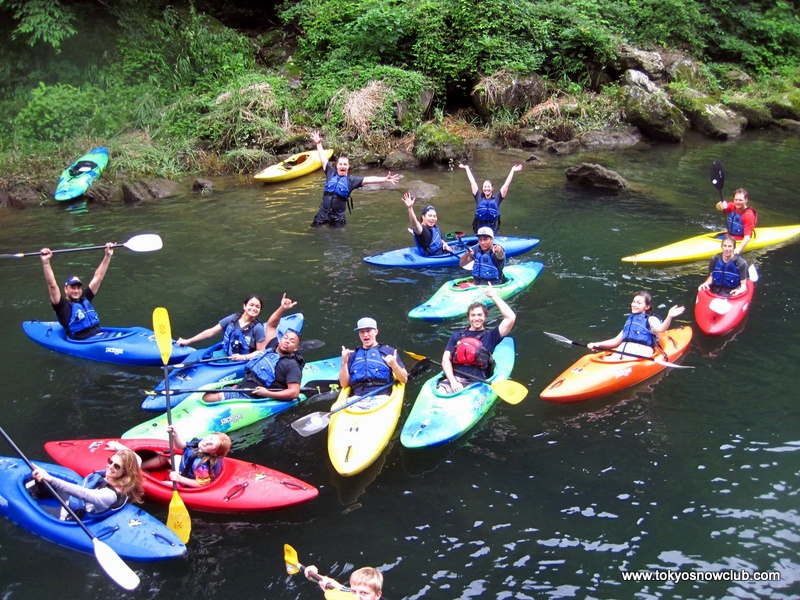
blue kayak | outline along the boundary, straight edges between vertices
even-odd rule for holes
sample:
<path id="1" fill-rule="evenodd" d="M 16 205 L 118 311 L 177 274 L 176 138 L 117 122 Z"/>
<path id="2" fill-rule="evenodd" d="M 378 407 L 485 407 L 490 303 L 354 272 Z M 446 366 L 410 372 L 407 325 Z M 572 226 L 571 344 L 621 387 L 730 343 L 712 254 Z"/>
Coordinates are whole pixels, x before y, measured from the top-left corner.
<path id="1" fill-rule="evenodd" d="M 203 437 L 214 432 L 223 432 L 228 433 L 245 427 L 259 421 L 275 416 L 308 399 L 303 393 L 299 398 L 289 401 L 280 401 L 267 398 L 259 399 L 248 398 L 224 400 L 214 403 L 207 403 L 202 400 L 204 392 L 191 394 L 171 412 L 172 423 L 182 439 L 189 440 L 195 437 Z M 304 366 L 301 387 L 312 381 L 326 381 L 338 382 L 339 370 L 341 363 L 341 356 L 309 363 Z M 131 428 L 119 437 L 124 438 L 144 438 L 168 440 L 166 428 L 168 420 L 166 413 Z M 212 384 L 208 386 L 209 390 L 235 384 L 237 381 Z"/>
<path id="2" fill-rule="evenodd" d="M 54 197 L 58 201 L 66 201 L 75 199 L 84 194 L 96 179 L 100 177 L 109 160 L 109 154 L 106 147 L 96 147 L 78 159 L 63 172 L 58 182 Z"/>
<path id="3" fill-rule="evenodd" d="M 22 327 L 24 331 L 32 340 L 50 350 L 96 361 L 131 366 L 159 366 L 163 364 L 160 352 L 152 330 L 134 326 L 122 328 L 101 327 L 100 333 L 83 340 L 68 339 L 62 326 L 56 321 L 34 321 L 24 321 Z M 173 342 L 170 363 L 179 363 L 196 350 L 190 347 L 182 347 Z"/>
<path id="4" fill-rule="evenodd" d="M 55 498 L 34 499 L 25 486 L 25 481 L 31 479 L 31 471 L 24 461 L 18 458 L 0 457 L 0 513 L 24 529 L 62 546 L 90 554 L 95 553 L 92 540 L 75 521 L 63 521 L 46 509 L 55 511 L 61 506 Z M 95 536 L 115 551 L 121 558 L 141 562 L 151 562 L 180 557 L 186 553 L 186 547 L 175 534 L 157 519 L 133 504 L 127 504 L 121 508 L 96 517 L 87 516 L 81 520 Z M 37 461 L 37 465 L 43 467 L 51 474 L 61 479 L 80 484 L 84 479 L 66 467 Z"/>
<path id="5" fill-rule="evenodd" d="M 488 383 L 476 382 L 466 386 L 461 391 L 454 394 L 440 394 L 436 386 L 443 375 L 442 371 L 427 381 L 423 385 L 402 429 L 400 437 L 401 444 L 407 448 L 420 448 L 444 445 L 456 439 L 468 431 L 484 417 L 497 400 L 497 395 Z M 495 371 L 488 381 L 492 382 L 507 379 L 511 374 L 515 360 L 515 344 L 513 338 L 505 337 L 493 352 L 496 363 Z"/>
<path id="6" fill-rule="evenodd" d="M 206 386 L 218 383 L 231 383 L 244 377 L 245 361 L 224 360 L 225 355 L 221 342 L 207 348 L 194 351 L 183 361 L 187 366 L 172 370 L 169 376 L 169 390 L 188 389 L 202 389 Z M 304 319 L 302 312 L 282 317 L 277 328 L 277 338 L 281 338 L 287 330 L 292 330 L 302 334 Z M 145 398 L 141 406 L 144 410 L 157 411 L 166 411 L 166 395 L 150 395 Z M 189 396 L 189 393 L 170 395 L 171 407 L 174 407 Z M 155 388 L 156 392 L 165 388 L 163 380 Z M 220 358 L 220 360 L 209 360 L 215 358 Z"/>
<path id="7" fill-rule="evenodd" d="M 383 267 L 422 268 L 441 267 L 454 267 L 458 266 L 461 255 L 470 247 L 477 244 L 477 236 L 463 236 L 459 242 L 451 241 L 447 243 L 454 249 L 454 253 L 429 256 L 424 254 L 418 247 L 409 247 L 365 257 L 364 261 L 371 265 Z M 520 255 L 530 250 L 539 243 L 539 239 L 533 238 L 507 237 L 499 236 L 494 241 L 504 247 L 507 256 L 511 257 Z"/>

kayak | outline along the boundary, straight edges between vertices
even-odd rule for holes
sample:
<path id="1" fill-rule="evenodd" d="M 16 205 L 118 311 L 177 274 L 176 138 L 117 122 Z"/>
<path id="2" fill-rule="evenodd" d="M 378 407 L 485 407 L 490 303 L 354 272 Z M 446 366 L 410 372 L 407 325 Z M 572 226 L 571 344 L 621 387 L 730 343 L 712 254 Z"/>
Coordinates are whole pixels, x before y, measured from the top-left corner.
<path id="1" fill-rule="evenodd" d="M 423 268 L 440 267 L 458 267 L 460 257 L 468 248 L 477 244 L 477 236 L 466 236 L 461 238 L 462 245 L 455 242 L 449 242 L 454 251 L 453 255 L 448 253 L 439 255 L 427 256 L 417 247 L 409 247 L 365 257 L 364 261 L 371 265 L 383 267 Z M 538 244 L 539 240 L 535 238 L 508 237 L 498 236 L 494 242 L 503 246 L 508 257 L 518 256 L 530 250 Z"/>
<path id="2" fill-rule="evenodd" d="M 400 440 L 404 447 L 412 449 L 444 445 L 458 438 L 477 424 L 487 413 L 497 400 L 497 396 L 489 383 L 477 382 L 471 384 L 454 394 L 442 394 L 437 389 L 437 385 L 443 374 L 441 370 L 437 375 L 425 382 L 416 399 L 401 431 Z M 491 382 L 509 379 L 515 362 L 515 343 L 513 338 L 505 337 L 492 353 L 497 364 L 494 373 L 487 381 Z"/>
<path id="3" fill-rule="evenodd" d="M 136 326 L 123 328 L 101 327 L 100 333 L 83 340 L 68 339 L 62 326 L 56 321 L 33 321 L 24 321 L 22 327 L 25 333 L 35 342 L 50 350 L 67 354 L 85 359 L 128 366 L 163 366 L 162 359 L 153 330 Z M 189 347 L 180 347 L 173 340 L 170 364 L 181 362 L 196 349 Z"/>
<path id="4" fill-rule="evenodd" d="M 701 331 L 708 336 L 719 336 L 727 334 L 740 324 L 745 317 L 751 304 L 754 293 L 754 281 L 747 279 L 745 293 L 735 297 L 728 297 L 717 295 L 708 290 L 698 290 L 695 307 L 695 319 Z"/>
<path id="5" fill-rule="evenodd" d="M 720 232 L 703 234 L 665 246 L 656 249 L 622 258 L 622 262 L 645 263 L 659 263 L 707 260 L 720 251 L 721 238 L 728 232 Z M 754 235 L 745 247 L 745 252 L 762 248 L 786 242 L 800 235 L 800 224 L 795 225 L 772 227 L 759 227 L 755 229 Z"/>
<path id="6" fill-rule="evenodd" d="M 188 355 L 182 363 L 188 363 L 185 367 L 172 370 L 169 375 L 169 390 L 188 389 L 200 389 L 215 383 L 226 383 L 243 378 L 246 361 L 222 360 L 207 362 L 198 362 L 216 358 L 225 358 L 221 342 L 206 348 L 197 350 Z M 277 328 L 277 338 L 281 338 L 287 330 L 292 330 L 302 334 L 304 319 L 302 312 L 282 317 Z M 157 411 L 166 411 L 166 395 L 149 395 L 144 400 L 141 406 L 144 410 Z M 175 406 L 188 397 L 189 394 L 170 394 L 171 408 Z M 164 390 L 165 385 L 163 380 L 155 387 L 156 391 Z"/>
<path id="7" fill-rule="evenodd" d="M 292 408 L 308 398 L 303 394 L 291 401 L 249 398 L 225 400 L 214 403 L 207 403 L 202 400 L 204 392 L 197 392 L 190 395 L 171 411 L 172 423 L 182 439 L 186 440 L 207 435 L 214 432 L 229 432 L 241 429 L 258 421 L 272 417 Z M 338 382 L 339 368 L 341 364 L 341 356 L 334 359 L 315 361 L 304 366 L 301 388 L 307 381 L 325 380 Z M 167 427 L 167 415 L 165 413 L 132 428 L 121 435 L 122 439 L 140 438 L 168 440 Z M 235 380 L 210 384 L 207 389 L 213 390 L 239 382 Z"/>
<path id="8" fill-rule="evenodd" d="M 404 395 L 405 385 L 397 382 L 391 389 L 391 394 L 380 394 L 368 398 L 336 413 L 331 416 L 328 434 L 328 452 L 333 467 L 340 475 L 351 476 L 362 472 L 378 458 L 389 442 L 400 418 Z M 347 403 L 350 392 L 350 387 L 342 389 L 331 411 Z"/>
<path id="9" fill-rule="evenodd" d="M 30 481 L 31 470 L 21 458 L 0 457 L 0 513 L 19 526 L 47 540 L 68 548 L 90 554 L 94 553 L 93 541 L 76 521 L 63 521 L 46 509 L 57 511 L 61 506 L 55 498 L 34 499 L 25 486 L 26 481 Z M 94 535 L 113 550 L 123 559 L 141 562 L 151 562 L 180 557 L 186 553 L 186 547 L 175 534 L 157 519 L 133 504 L 129 503 L 118 510 L 108 512 L 103 515 L 82 517 L 82 521 Z M 36 461 L 37 466 L 42 467 L 54 476 L 79 484 L 83 481 L 83 477 L 63 466 Z"/>
<path id="10" fill-rule="evenodd" d="M 78 159 L 63 172 L 58 182 L 54 197 L 58 201 L 66 201 L 75 199 L 84 194 L 96 179 L 100 177 L 109 160 L 108 150 L 104 147 L 96 147 Z"/>
<path id="11" fill-rule="evenodd" d="M 321 168 L 322 164 L 319 158 L 319 153 L 316 150 L 293 155 L 287 159 L 279 163 L 270 166 L 256 174 L 254 178 L 259 181 L 273 183 L 284 181 L 300 177 Z M 332 156 L 333 150 L 329 149 L 324 151 L 328 160 Z"/>
<path id="12" fill-rule="evenodd" d="M 473 302 L 481 301 L 488 305 L 494 304 L 484 293 L 486 286 L 475 286 L 471 276 L 451 280 L 446 283 L 426 302 L 412 309 L 408 314 L 409 318 L 423 319 L 431 321 L 461 317 L 467 314 L 468 308 Z M 531 261 L 506 266 L 504 270 L 505 282 L 499 285 L 494 285 L 493 289 L 500 298 L 506 299 L 522 291 L 531 285 L 544 267 L 543 263 Z"/>
<path id="13" fill-rule="evenodd" d="M 598 352 L 583 356 L 554 380 L 540 395 L 543 400 L 558 403 L 573 403 L 598 398 L 625 389 L 649 378 L 666 368 L 663 364 L 646 358 L 631 358 L 608 352 Z M 652 357 L 669 362 L 673 362 L 688 350 L 692 335 L 692 329 L 687 326 L 665 331 L 659 335 L 659 344 L 666 354 L 666 358 L 659 352 L 654 352 Z"/>
<path id="14" fill-rule="evenodd" d="M 208 484 L 200 487 L 179 487 L 180 496 L 188 509 L 216 513 L 240 513 L 275 510 L 292 506 L 312 500 L 318 495 L 318 490 L 309 484 L 284 473 L 253 463 L 225 457 L 220 475 Z M 120 439 L 93 439 L 53 441 L 45 443 L 45 449 L 56 462 L 74 470 L 82 476 L 105 467 L 114 450 L 108 447 L 108 442 L 120 442 Z M 174 495 L 168 467 L 164 466 L 156 469 L 142 470 L 146 500 L 168 505 Z M 156 455 L 169 457 L 169 442 L 164 440 L 146 439 L 132 439 L 122 442 L 145 460 Z"/>

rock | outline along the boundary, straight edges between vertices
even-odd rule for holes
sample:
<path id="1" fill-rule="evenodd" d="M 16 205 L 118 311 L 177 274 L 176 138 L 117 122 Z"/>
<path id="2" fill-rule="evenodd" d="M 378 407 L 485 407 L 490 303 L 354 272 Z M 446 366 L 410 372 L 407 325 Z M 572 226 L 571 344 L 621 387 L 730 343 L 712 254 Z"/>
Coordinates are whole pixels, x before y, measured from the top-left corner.
<path id="1" fill-rule="evenodd" d="M 518 135 L 520 143 L 523 148 L 542 148 L 548 145 L 552 141 L 543 134 L 531 128 L 523 128 L 519 130 Z"/>
<path id="2" fill-rule="evenodd" d="M 800 90 L 784 93 L 771 97 L 766 101 L 766 105 L 774 119 L 783 119 L 800 120 Z"/>
<path id="3" fill-rule="evenodd" d="M 440 187 L 436 185 L 427 183 L 420 180 L 413 180 L 408 182 L 403 182 L 402 187 L 412 192 L 413 195 L 419 200 L 427 200 L 437 197 Z"/>
<path id="4" fill-rule="evenodd" d="M 664 91 L 656 86 L 641 72 L 627 71 L 624 78 L 623 95 L 623 104 L 625 111 L 625 120 L 629 123 L 638 127 L 645 135 L 659 140 L 673 142 L 680 142 L 689 126 L 689 121 L 678 108 L 669 99 Z"/>
<path id="5" fill-rule="evenodd" d="M 665 60 L 665 70 L 668 82 L 683 82 L 693 88 L 703 88 L 706 82 L 702 74 L 700 64 L 690 57 L 680 54 L 667 54 Z"/>
<path id="6" fill-rule="evenodd" d="M 628 148 L 634 146 L 642 141 L 642 136 L 640 131 L 635 127 L 626 124 L 614 125 L 601 130 L 588 131 L 578 136 L 578 141 L 582 147 L 596 149 L 617 149 Z"/>
<path id="7" fill-rule="evenodd" d="M 637 49 L 627 45 L 622 45 L 618 51 L 614 66 L 620 71 L 636 70 L 645 73 L 649 78 L 659 80 L 663 78 L 665 74 L 665 70 L 664 63 L 659 53 Z"/>
<path id="8" fill-rule="evenodd" d="M 404 127 L 408 125 L 410 121 L 416 120 L 427 113 L 430 108 L 434 95 L 433 90 L 427 87 L 422 87 L 419 91 L 416 106 L 410 106 L 408 102 L 397 102 L 395 105 L 395 116 L 397 123 Z"/>
<path id="9" fill-rule="evenodd" d="M 705 104 L 701 110 L 692 114 L 692 125 L 696 130 L 710 138 L 726 140 L 739 136 L 743 132 L 747 125 L 747 119 L 733 111 L 720 104 Z"/>
<path id="10" fill-rule="evenodd" d="M 515 114 L 521 114 L 529 108 L 538 104 L 544 100 L 545 90 L 544 80 L 536 74 L 522 75 L 514 75 L 503 70 L 501 70 L 491 75 L 483 78 L 473 87 L 471 94 L 473 104 L 480 115 L 487 119 L 494 115 L 498 110 Z"/>
<path id="11" fill-rule="evenodd" d="M 201 194 L 211 193 L 215 188 L 215 187 L 212 181 L 207 179 L 201 178 L 196 178 L 192 185 L 192 190 Z"/>
<path id="12" fill-rule="evenodd" d="M 772 116 L 769 110 L 762 102 L 754 98 L 748 98 L 743 96 L 730 98 L 725 102 L 725 106 L 739 114 L 745 118 L 747 122 L 747 128 L 755 129 L 758 128 L 764 128 L 770 125 L 772 121 Z"/>
<path id="13" fill-rule="evenodd" d="M 179 192 L 180 185 L 170 180 L 163 178 L 152 178 L 148 179 L 141 179 L 136 181 L 123 183 L 122 188 L 123 199 L 126 204 L 132 204 L 147 200 L 155 199 L 159 199 L 175 195 Z"/>
<path id="14" fill-rule="evenodd" d="M 754 81 L 753 77 L 747 73 L 735 67 L 734 68 L 730 68 L 724 72 L 721 76 L 722 83 L 727 87 L 732 87 L 737 89 L 741 89 L 748 85 L 752 84 Z"/>
<path id="15" fill-rule="evenodd" d="M 800 121 L 789 119 L 780 119 L 774 122 L 778 126 L 789 131 L 800 133 Z"/>
<path id="16" fill-rule="evenodd" d="M 580 148 L 580 143 L 578 139 L 571 139 L 573 140 L 554 142 L 547 147 L 547 151 L 553 154 L 562 155 L 568 155 L 577 152 Z"/>
<path id="17" fill-rule="evenodd" d="M 395 150 L 390 152 L 383 161 L 383 165 L 386 169 L 395 171 L 405 168 L 413 168 L 417 166 L 418 162 L 416 158 L 410 154 L 401 150 Z"/>
<path id="18" fill-rule="evenodd" d="M 628 187 L 627 181 L 617 173 L 611 170 L 605 168 L 598 164 L 586 163 L 570 167 L 564 171 L 568 180 L 581 185 L 605 189 L 620 190 Z"/>
<path id="19" fill-rule="evenodd" d="M 94 203 L 104 206 L 110 204 L 119 192 L 119 188 L 114 184 L 106 180 L 101 180 L 93 183 L 84 195 L 85 198 Z"/>
<path id="20" fill-rule="evenodd" d="M 8 208 L 23 209 L 40 205 L 43 199 L 40 193 L 35 189 L 25 185 L 13 185 L 6 189 L 0 189 L 0 206 Z"/>

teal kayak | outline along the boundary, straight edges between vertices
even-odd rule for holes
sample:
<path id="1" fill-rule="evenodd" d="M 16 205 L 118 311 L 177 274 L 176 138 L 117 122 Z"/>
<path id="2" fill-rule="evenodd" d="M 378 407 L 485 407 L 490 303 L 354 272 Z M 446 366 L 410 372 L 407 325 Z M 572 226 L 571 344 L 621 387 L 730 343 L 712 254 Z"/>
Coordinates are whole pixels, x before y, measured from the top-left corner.
<path id="1" fill-rule="evenodd" d="M 234 399 L 211 403 L 202 402 L 205 391 L 191 394 L 171 411 L 172 423 L 182 439 L 187 440 L 197 437 L 203 437 L 214 432 L 232 432 L 290 409 L 308 398 L 302 394 L 292 401 L 280 401 L 267 399 Z M 315 361 L 304 366 L 301 387 L 312 381 L 338 381 L 341 356 L 331 359 Z M 145 438 L 167 440 L 168 436 L 166 429 L 167 423 L 167 414 L 165 413 L 131 428 L 121 435 L 122 438 Z M 212 390 L 235 384 L 236 380 L 212 383 L 205 388 Z"/>
<path id="2" fill-rule="evenodd" d="M 108 150 L 104 147 L 96 147 L 78 159 L 63 172 L 58 182 L 54 196 L 56 201 L 66 201 L 75 199 L 84 194 L 96 179 L 100 177 L 109 160 Z"/>
<path id="3" fill-rule="evenodd" d="M 426 302 L 412 309 L 407 316 L 411 318 L 428 320 L 432 321 L 465 316 L 470 304 L 477 301 L 481 301 L 489 305 L 493 303 L 484 293 L 485 286 L 475 286 L 472 277 L 465 277 L 448 281 Z M 504 268 L 505 283 L 493 286 L 496 293 L 503 299 L 509 298 L 530 286 L 544 267 L 543 263 L 532 261 L 509 265 Z"/>
<path id="4" fill-rule="evenodd" d="M 440 394 L 437 390 L 437 383 L 443 375 L 441 370 L 437 375 L 424 383 L 405 422 L 401 432 L 400 441 L 403 446 L 411 449 L 438 446 L 451 442 L 468 431 L 483 418 L 495 403 L 497 396 L 490 384 L 479 382 L 464 387 L 462 391 L 454 394 Z M 496 381 L 509 378 L 515 362 L 515 344 L 512 338 L 506 336 L 495 349 L 493 355 L 496 362 L 495 372 L 488 381 Z"/>

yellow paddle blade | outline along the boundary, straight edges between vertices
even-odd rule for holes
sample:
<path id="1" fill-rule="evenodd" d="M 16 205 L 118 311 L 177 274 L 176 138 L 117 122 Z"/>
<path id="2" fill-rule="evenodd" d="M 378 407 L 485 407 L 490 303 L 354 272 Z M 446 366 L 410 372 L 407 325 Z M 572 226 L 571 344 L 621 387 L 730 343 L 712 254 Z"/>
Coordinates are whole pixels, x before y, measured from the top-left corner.
<path id="1" fill-rule="evenodd" d="M 284 544 L 284 557 L 286 568 L 288 574 L 293 575 L 299 573 L 298 562 L 299 564 L 299 559 L 296 550 L 292 546 L 288 544 Z"/>
<path id="2" fill-rule="evenodd" d="M 503 380 L 490 383 L 493 390 L 501 399 L 510 404 L 517 404 L 523 400 L 528 394 L 528 389 L 523 385 L 517 382 L 509 380 Z"/>
<path id="3" fill-rule="evenodd" d="M 162 307 L 156 307 L 153 313 L 153 326 L 158 347 L 161 354 L 163 364 L 167 365 L 171 356 L 172 348 L 171 328 L 167 309 Z"/>
<path id="4" fill-rule="evenodd" d="M 184 544 L 188 542 L 191 534 L 191 519 L 187 509 L 182 499 L 175 489 L 169 507 L 169 511 L 167 521 L 167 527 L 175 533 Z"/>
<path id="5" fill-rule="evenodd" d="M 427 358 L 427 357 L 408 351 L 403 351 L 407 354 L 412 358 L 416 360 L 423 360 Z"/>
<path id="6" fill-rule="evenodd" d="M 354 593 L 350 591 L 346 591 L 339 589 L 329 589 L 324 592 L 324 596 L 325 600 L 354 600 L 356 597 Z"/>

